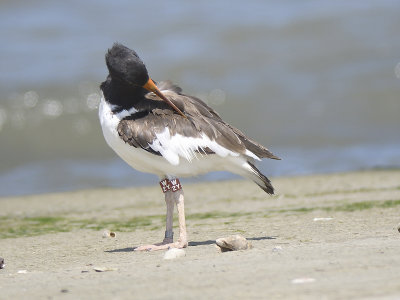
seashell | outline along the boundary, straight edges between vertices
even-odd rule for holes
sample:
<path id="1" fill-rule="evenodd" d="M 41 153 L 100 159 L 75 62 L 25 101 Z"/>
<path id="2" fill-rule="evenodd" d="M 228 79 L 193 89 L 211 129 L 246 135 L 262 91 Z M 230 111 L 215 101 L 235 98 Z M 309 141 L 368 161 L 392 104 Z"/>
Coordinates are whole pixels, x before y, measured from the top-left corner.
<path id="1" fill-rule="evenodd" d="M 323 221 L 329 221 L 334 219 L 331 217 L 325 217 L 327 218 L 321 217 L 317 217 L 313 219 L 314 222 Z"/>
<path id="2" fill-rule="evenodd" d="M 310 278 L 307 277 L 303 278 L 297 278 L 292 280 L 291 283 L 293 284 L 297 284 L 312 283 L 316 281 L 315 278 Z"/>
<path id="3" fill-rule="evenodd" d="M 186 256 L 185 250 L 176 248 L 171 248 L 167 251 L 166 251 L 163 257 L 163 259 L 169 260 L 171 259 L 175 259 L 181 257 Z"/>
<path id="4" fill-rule="evenodd" d="M 111 271 L 115 271 L 119 270 L 117 268 L 105 267 L 94 267 L 93 269 L 97 272 L 104 272 Z"/>
<path id="5" fill-rule="evenodd" d="M 246 250 L 252 248 L 252 246 L 250 242 L 246 240 L 247 239 L 240 235 L 234 235 L 224 238 L 220 238 L 216 240 L 216 244 L 220 247 L 222 253 L 223 252 L 229 251 Z"/>
<path id="6" fill-rule="evenodd" d="M 116 233 L 108 230 L 104 230 L 102 236 L 104 238 L 112 237 L 113 239 L 116 235 Z"/>

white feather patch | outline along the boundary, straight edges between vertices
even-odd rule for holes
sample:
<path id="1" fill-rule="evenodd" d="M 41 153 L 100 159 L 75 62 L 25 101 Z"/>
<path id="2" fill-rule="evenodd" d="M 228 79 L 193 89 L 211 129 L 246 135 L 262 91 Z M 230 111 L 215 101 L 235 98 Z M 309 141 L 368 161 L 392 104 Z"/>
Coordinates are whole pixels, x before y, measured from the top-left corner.
<path id="1" fill-rule="evenodd" d="M 124 118 L 129 116 L 137 112 L 139 110 L 136 110 L 133 106 L 131 109 L 127 110 L 125 109 L 115 114 L 116 117 L 120 120 L 124 119 Z M 112 106 L 111 108 L 113 111 L 114 106 Z"/>
<path id="2" fill-rule="evenodd" d="M 171 136 L 170 133 L 169 128 L 165 128 L 163 132 L 156 134 L 156 138 L 150 146 L 154 151 L 158 151 L 167 161 L 174 165 L 179 165 L 180 156 L 190 162 L 194 159 L 198 159 L 198 155 L 202 156 L 201 150 L 205 153 L 204 149 L 208 148 L 221 157 L 225 157 L 229 155 L 234 156 L 239 156 L 239 153 L 234 152 L 220 145 L 214 140 L 212 140 L 203 133 L 200 138 L 188 137 L 178 134 Z"/>
<path id="3" fill-rule="evenodd" d="M 246 155 L 260 161 L 262 160 L 252 152 L 247 149 L 246 148 L 245 155 Z"/>

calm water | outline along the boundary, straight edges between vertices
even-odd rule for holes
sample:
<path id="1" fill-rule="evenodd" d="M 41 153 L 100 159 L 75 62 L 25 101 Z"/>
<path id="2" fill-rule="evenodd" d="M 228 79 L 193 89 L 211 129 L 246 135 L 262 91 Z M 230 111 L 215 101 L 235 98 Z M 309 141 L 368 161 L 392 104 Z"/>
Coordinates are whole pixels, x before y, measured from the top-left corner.
<path id="1" fill-rule="evenodd" d="M 282 157 L 282 161 L 264 161 L 260 168 L 268 175 L 275 176 L 355 170 L 377 167 L 400 167 L 400 41 L 398 33 L 400 26 L 400 1 L 379 0 L 375 1 L 233 1 L 227 6 L 225 1 L 149 1 L 138 4 L 134 1 L 61 1 L 39 0 L 25 3 L 14 1 L 0 1 L 0 196 L 38 193 L 100 187 L 145 185 L 156 184 L 156 176 L 138 173 L 122 162 L 105 144 L 97 117 L 99 94 L 98 84 L 108 75 L 104 62 L 104 54 L 114 41 L 119 41 L 136 50 L 146 63 L 152 78 L 156 80 L 170 79 L 183 87 L 185 92 L 201 97 L 217 110 L 225 119 Z M 186 181 L 225 179 L 234 177 L 226 173 L 215 173 Z"/>

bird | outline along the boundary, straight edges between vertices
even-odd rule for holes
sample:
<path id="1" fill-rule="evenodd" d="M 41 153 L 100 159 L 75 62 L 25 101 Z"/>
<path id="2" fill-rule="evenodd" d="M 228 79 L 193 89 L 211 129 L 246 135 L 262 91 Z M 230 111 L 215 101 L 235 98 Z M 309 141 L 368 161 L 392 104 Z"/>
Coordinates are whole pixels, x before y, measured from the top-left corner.
<path id="1" fill-rule="evenodd" d="M 166 201 L 166 227 L 164 239 L 160 243 L 146 244 L 136 247 L 135 251 L 150 251 L 174 248 L 186 248 L 188 244 L 184 207 L 184 194 L 179 177 L 189 177 L 213 171 L 228 171 L 254 181 L 266 194 L 274 194 L 274 189 L 269 179 L 256 168 L 255 163 L 263 158 L 280 159 L 259 143 L 249 138 L 238 129 L 223 121 L 216 111 L 199 98 L 185 94 L 180 87 L 167 80 L 156 83 L 149 76 L 146 66 L 135 51 L 116 41 L 105 55 L 105 61 L 109 73 L 100 86 L 102 96 L 99 107 L 99 118 L 105 141 L 127 164 L 139 171 L 157 175 L 160 179 L 160 185 Z M 179 228 L 179 239 L 174 243 L 173 216 L 175 204 L 177 208 Z"/>

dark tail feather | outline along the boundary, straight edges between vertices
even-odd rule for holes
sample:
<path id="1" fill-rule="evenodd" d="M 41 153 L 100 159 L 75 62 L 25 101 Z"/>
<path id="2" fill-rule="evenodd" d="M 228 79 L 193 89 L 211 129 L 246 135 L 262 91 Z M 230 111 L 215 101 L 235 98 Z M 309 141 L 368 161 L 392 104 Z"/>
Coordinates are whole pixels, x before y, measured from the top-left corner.
<path id="1" fill-rule="evenodd" d="M 246 149 L 250 151 L 260 158 L 264 158 L 264 157 L 278 160 L 282 160 L 267 149 L 267 148 L 257 142 L 253 140 L 252 140 L 245 135 L 238 129 L 228 124 L 225 124 L 230 127 L 233 131 L 240 139 L 244 144 Z M 262 174 L 258 171 L 258 173 Z"/>
<path id="2" fill-rule="evenodd" d="M 272 185 L 270 180 L 257 169 L 252 163 L 248 162 L 249 165 L 254 173 L 255 177 L 252 178 L 255 183 L 262 189 L 267 193 L 273 195 L 274 193 L 274 189 Z"/>

